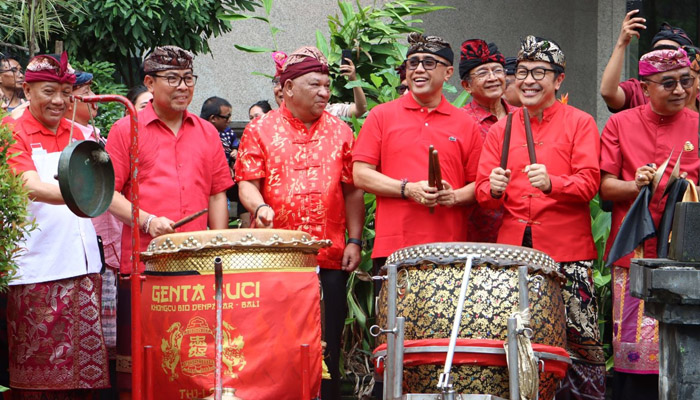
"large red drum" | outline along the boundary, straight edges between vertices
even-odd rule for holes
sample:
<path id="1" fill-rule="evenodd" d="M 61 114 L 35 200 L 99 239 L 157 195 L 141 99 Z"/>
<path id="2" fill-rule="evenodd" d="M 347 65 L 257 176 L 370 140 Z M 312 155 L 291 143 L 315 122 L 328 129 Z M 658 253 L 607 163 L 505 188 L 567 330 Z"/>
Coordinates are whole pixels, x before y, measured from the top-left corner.
<path id="1" fill-rule="evenodd" d="M 506 341 L 507 337 L 507 319 L 518 310 L 518 266 L 527 266 L 529 277 L 531 327 L 533 331 L 532 344 L 545 346 L 541 352 L 550 358 L 569 361 L 565 348 L 566 335 L 565 310 L 561 290 L 564 278 L 558 271 L 558 265 L 545 253 L 523 247 L 483 243 L 434 243 L 405 248 L 397 251 L 388 258 L 387 264 L 397 264 L 399 289 L 396 317 L 405 317 L 405 331 L 406 349 L 403 380 L 405 393 L 437 393 L 438 378 L 444 367 L 445 354 L 439 355 L 432 350 L 421 356 L 408 346 L 434 349 L 441 346 L 446 349 L 458 303 L 459 292 L 464 272 L 466 254 L 480 254 L 481 262 L 471 268 L 459 335 L 460 347 L 477 346 L 482 353 L 484 347 L 494 347 L 493 343 Z M 456 355 L 452 370 L 454 387 L 458 394 L 487 394 L 509 398 L 508 373 L 505 363 L 505 356 L 498 356 L 494 363 L 489 350 L 483 360 L 474 355 Z M 563 376 L 560 368 L 550 371 L 548 367 L 540 376 L 540 398 L 552 399 L 556 386 Z M 380 294 L 378 310 L 378 326 L 387 327 L 387 285 L 386 280 Z M 375 352 L 378 356 L 387 346 L 380 346 Z M 380 336 L 380 345 L 386 336 Z"/>
<path id="2" fill-rule="evenodd" d="M 214 261 L 217 256 L 223 260 L 223 338 L 222 367 L 223 386 L 241 400 L 266 399 L 302 399 L 301 344 L 308 344 L 310 357 L 311 394 L 319 394 L 322 368 L 322 360 L 319 282 L 316 271 L 316 255 L 319 248 L 328 244 L 324 241 L 314 241 L 308 234 L 297 231 L 240 229 L 179 233 L 155 238 L 141 257 L 146 263 L 146 278 L 142 287 L 143 344 L 153 346 L 155 355 L 153 377 L 154 399 L 181 400 L 207 397 L 215 384 L 215 355 L 216 317 Z"/>

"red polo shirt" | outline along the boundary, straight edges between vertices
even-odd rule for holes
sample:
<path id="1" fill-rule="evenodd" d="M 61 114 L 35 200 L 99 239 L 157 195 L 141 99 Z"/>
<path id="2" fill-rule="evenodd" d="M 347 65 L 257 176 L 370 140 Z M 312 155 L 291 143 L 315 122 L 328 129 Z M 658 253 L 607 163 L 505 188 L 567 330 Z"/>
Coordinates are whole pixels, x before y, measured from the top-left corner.
<path id="1" fill-rule="evenodd" d="M 473 206 L 467 222 L 468 226 L 468 242 L 483 242 L 496 243 L 499 230 L 502 224 L 503 212 L 503 208 L 491 209 L 483 208 L 477 204 Z M 482 136 L 484 141 L 489 130 L 499 119 L 487 109 L 479 105 L 476 101 L 472 100 L 470 103 L 466 104 L 463 108 L 467 114 L 471 116 L 479 125 Z M 501 101 L 506 113 L 513 112 L 518 108 L 507 104 L 502 98 Z"/>
<path id="2" fill-rule="evenodd" d="M 408 95 L 373 108 L 366 120 L 359 135 L 353 154 L 353 161 L 361 161 L 377 166 L 377 171 L 394 179 L 407 179 L 410 183 L 428 179 L 428 149 L 431 144 L 438 150 L 442 176 L 455 190 L 474 180 L 482 142 L 478 125 L 463 111 L 453 106 L 443 97 L 438 107 L 432 111 L 419 105 L 412 96 Z M 428 208 L 408 199 L 384 197 L 377 196 L 376 231 L 373 254 L 374 258 L 386 257 L 398 249 L 413 245 L 436 242 L 467 241 L 466 217 L 467 208 L 463 206 L 446 207 L 436 206 L 434 214 L 430 214 Z"/>
<path id="3" fill-rule="evenodd" d="M 634 78 L 631 78 L 627 80 L 620 83 L 619 86 L 623 91 L 625 95 L 625 102 L 621 108 L 617 110 L 613 110 L 608 107 L 611 112 L 617 112 L 643 105 L 648 103 L 648 97 L 645 96 L 641 87 L 640 81 Z"/>
<path id="4" fill-rule="evenodd" d="M 650 105 L 647 104 L 612 115 L 606 124 L 601 137 L 601 150 L 600 165 L 601 171 L 612 174 L 625 181 L 634 181 L 636 169 L 651 162 L 659 166 L 666 160 L 673 149 L 673 155 L 654 195 L 648 206 L 656 227 L 659 223 L 663 214 L 667 198 L 662 196 L 669 177 L 681 151 L 681 172 L 688 172 L 688 180 L 698 181 L 698 171 L 700 164 L 698 157 L 698 114 L 685 108 L 673 116 L 661 116 L 653 112 Z M 624 217 L 634 201 L 633 198 L 623 202 L 615 202 L 613 207 L 610 237 L 607 242 L 606 256 L 620 228 Z M 650 258 L 656 257 L 656 237 L 644 241 L 644 256 Z M 615 265 L 628 268 L 632 253 L 615 262 Z"/>
<path id="5" fill-rule="evenodd" d="M 181 128 L 176 136 L 157 116 L 150 102 L 146 108 L 138 112 L 139 169 L 138 173 L 140 209 L 158 216 L 164 216 L 175 221 L 208 207 L 210 196 L 225 191 L 233 184 L 216 128 L 210 123 L 189 112 L 185 111 Z M 111 129 L 106 147 L 115 169 L 115 189 L 130 199 L 131 183 L 129 172 L 130 117 L 125 117 L 116 122 Z M 130 273 L 131 263 L 131 229 L 123 229 L 122 242 L 121 273 Z M 177 231 L 191 231 L 206 230 L 208 220 L 205 216 L 179 227 Z M 152 237 L 144 233 L 140 233 L 140 251 L 145 251 Z"/>
<path id="6" fill-rule="evenodd" d="M 346 123 L 326 112 L 308 129 L 302 121 L 294 117 L 283 103 L 278 110 L 274 110 L 251 122 L 246 128 L 242 137 L 235 169 L 236 181 L 262 179 L 261 191 L 265 202 L 272 207 L 275 213 L 273 227 L 279 229 L 301 230 L 319 239 L 331 239 L 332 247 L 319 250 L 318 261 L 321 268 L 340 269 L 345 245 L 345 202 L 341 183 L 352 184 L 351 150 L 354 143 L 353 132 Z"/>
<path id="7" fill-rule="evenodd" d="M 19 174 L 26 171 L 36 171 L 35 165 L 32 159 L 32 145 L 43 148 L 48 153 L 60 152 L 69 145 L 70 131 L 70 122 L 64 119 L 61 120 L 55 133 L 48 129 L 35 119 L 29 110 L 26 110 L 19 119 L 3 119 L 3 124 L 8 124 L 13 130 L 13 136 L 16 141 L 10 148 L 8 154 L 19 153 L 8 160 L 8 164 Z M 74 128 L 74 140 L 82 140 L 82 133 L 78 128 Z"/>
<path id="8" fill-rule="evenodd" d="M 499 232 L 498 243 L 521 245 L 526 226 L 531 226 L 533 247 L 548 254 L 557 262 L 567 262 L 592 259 L 597 257 L 591 230 L 589 202 L 598 191 L 600 176 L 598 161 L 600 150 L 599 136 L 595 122 L 591 116 L 575 108 L 555 101 L 553 105 L 544 110 L 542 122 L 532 116 L 531 124 L 538 164 L 545 164 L 553 188 L 548 195 L 532 187 L 524 170 L 530 163 L 526 143 L 522 108 L 517 110 L 513 116 L 510 146 L 507 168 L 511 170 L 511 178 L 504 195 L 496 200 L 490 194 L 489 174 L 500 162 L 506 120 L 502 119 L 491 128 L 484 144 L 478 171 L 476 197 L 483 207 L 496 208 L 502 204 L 505 208 L 503 224 Z"/>

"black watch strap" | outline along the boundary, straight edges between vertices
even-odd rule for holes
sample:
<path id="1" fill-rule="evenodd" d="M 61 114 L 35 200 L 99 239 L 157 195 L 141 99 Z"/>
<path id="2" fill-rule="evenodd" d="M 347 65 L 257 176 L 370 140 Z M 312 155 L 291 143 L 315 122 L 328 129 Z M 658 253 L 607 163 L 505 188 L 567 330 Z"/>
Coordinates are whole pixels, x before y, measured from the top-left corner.
<path id="1" fill-rule="evenodd" d="M 361 247 L 362 249 L 363 245 L 363 241 L 360 239 L 353 238 L 349 238 L 347 241 L 347 244 L 355 244 Z"/>

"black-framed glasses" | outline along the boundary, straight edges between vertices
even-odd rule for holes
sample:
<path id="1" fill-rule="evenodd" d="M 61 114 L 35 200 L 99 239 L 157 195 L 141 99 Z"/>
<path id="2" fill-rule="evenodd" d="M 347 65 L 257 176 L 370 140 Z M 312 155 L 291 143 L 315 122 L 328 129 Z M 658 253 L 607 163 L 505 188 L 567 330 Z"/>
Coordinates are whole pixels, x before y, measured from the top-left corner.
<path id="1" fill-rule="evenodd" d="M 695 80 L 695 78 L 690 76 L 684 76 L 677 80 L 671 79 L 666 79 L 660 82 L 649 79 L 644 79 L 644 81 L 654 83 L 663 86 L 663 89 L 670 92 L 675 90 L 675 89 L 679 83 L 683 89 L 687 89 L 692 87 Z"/>
<path id="2" fill-rule="evenodd" d="M 189 87 L 193 87 L 196 83 L 198 76 L 196 75 L 187 75 L 183 76 L 175 75 L 162 75 L 152 74 L 153 77 L 161 78 L 166 79 L 168 84 L 172 87 L 176 87 L 180 86 L 180 84 L 184 82 L 185 86 Z"/>
<path id="3" fill-rule="evenodd" d="M 496 78 L 500 78 L 505 77 L 506 73 L 505 68 L 498 67 L 490 70 L 488 69 L 481 70 L 469 75 L 476 79 L 483 80 L 489 78 L 493 74 Z"/>
<path id="4" fill-rule="evenodd" d="M 399 94 L 402 94 L 410 88 L 408 86 L 404 84 L 401 84 L 397 86 L 396 89 Z"/>
<path id="5" fill-rule="evenodd" d="M 226 115 L 216 114 L 212 114 L 215 116 L 224 119 L 228 121 L 231 117 L 231 113 L 230 113 Z"/>
<path id="6" fill-rule="evenodd" d="M 22 70 L 22 69 L 18 67 L 11 67 L 13 68 L 4 69 L 0 69 L 0 73 L 11 72 L 16 75 L 19 71 L 21 74 Z"/>
<path id="7" fill-rule="evenodd" d="M 422 64 L 425 70 L 432 70 L 436 68 L 439 63 L 443 65 L 448 66 L 450 65 L 446 63 L 431 57 L 427 57 L 421 60 L 417 57 L 411 57 L 405 61 L 408 70 L 413 70 L 417 69 L 420 64 Z"/>
<path id="8" fill-rule="evenodd" d="M 538 81 L 541 80 L 545 77 L 547 72 L 556 72 L 556 70 L 542 67 L 537 67 L 532 69 L 528 69 L 524 67 L 518 67 L 515 72 L 515 78 L 519 80 L 523 80 L 527 79 L 528 74 L 531 74 L 534 80 Z"/>

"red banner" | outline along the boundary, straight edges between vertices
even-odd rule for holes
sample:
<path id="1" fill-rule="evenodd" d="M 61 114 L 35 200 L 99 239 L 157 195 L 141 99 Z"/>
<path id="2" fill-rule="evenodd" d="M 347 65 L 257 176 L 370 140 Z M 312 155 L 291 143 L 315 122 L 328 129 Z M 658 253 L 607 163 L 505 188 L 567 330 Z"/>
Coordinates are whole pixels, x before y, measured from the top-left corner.
<path id="1" fill-rule="evenodd" d="M 222 375 L 223 387 L 235 388 L 235 396 L 243 400 L 280 399 L 300 399 L 302 390 L 301 357 L 300 345 L 307 343 L 310 347 L 311 394 L 316 397 L 320 390 L 322 361 L 319 280 L 313 268 L 297 271 L 283 270 L 225 273 L 223 277 L 223 332 Z M 214 275 L 187 275 L 183 276 L 148 276 L 143 285 L 142 309 L 144 332 L 144 345 L 152 345 L 155 351 L 154 389 L 155 399 L 184 400 L 207 397 L 215 384 L 215 347 L 216 323 Z"/>

